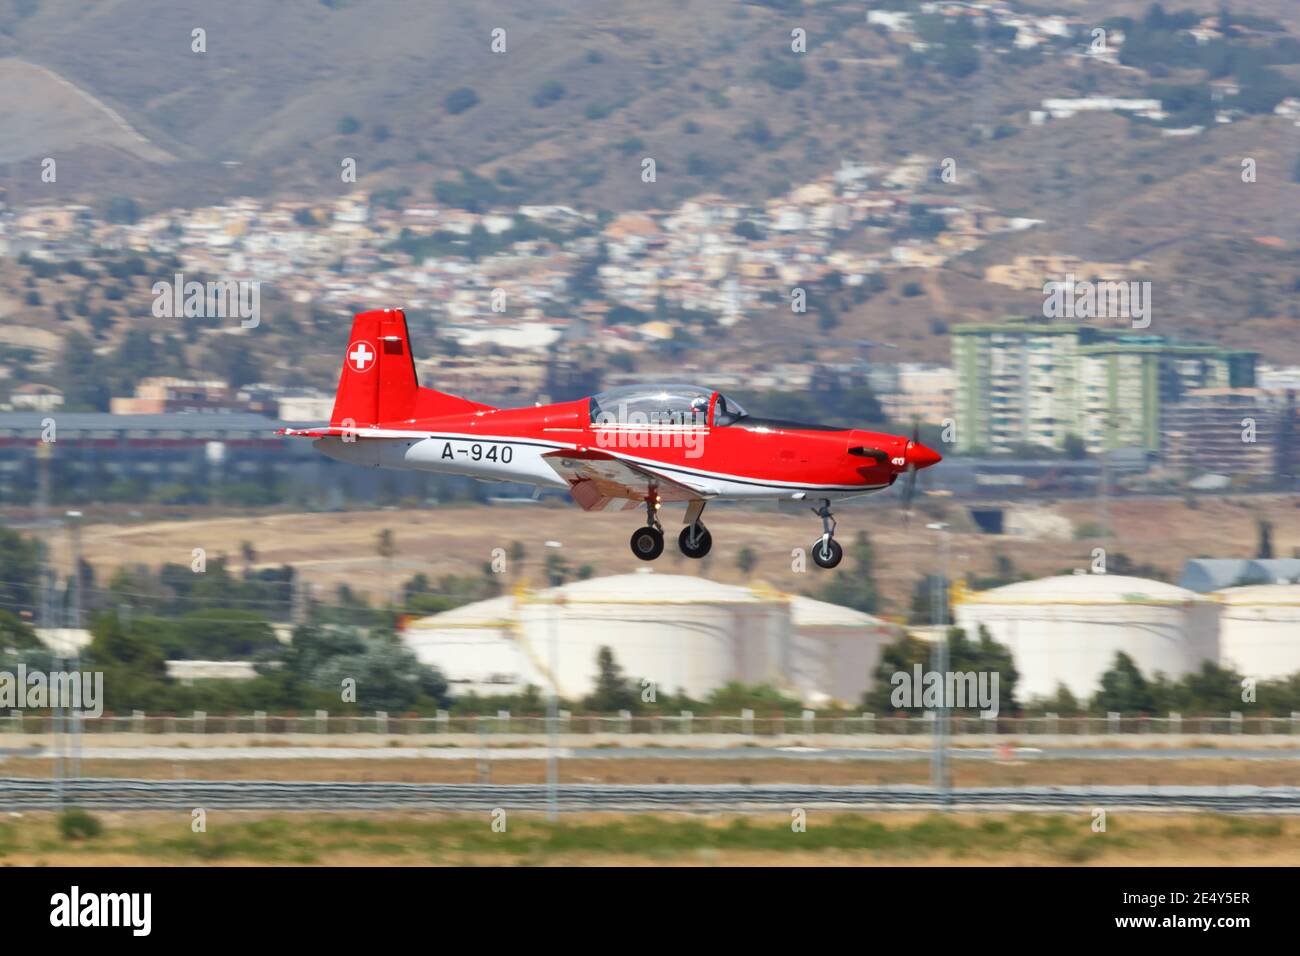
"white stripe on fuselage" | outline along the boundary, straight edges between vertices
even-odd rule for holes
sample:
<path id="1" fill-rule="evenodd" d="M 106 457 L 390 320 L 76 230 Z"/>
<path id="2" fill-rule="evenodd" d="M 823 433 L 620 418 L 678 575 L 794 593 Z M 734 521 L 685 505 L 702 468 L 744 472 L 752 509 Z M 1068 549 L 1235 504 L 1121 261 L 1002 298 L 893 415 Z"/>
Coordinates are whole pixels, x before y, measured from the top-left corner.
<path id="1" fill-rule="evenodd" d="M 541 456 L 555 450 L 576 451 L 579 444 L 509 436 L 369 428 L 359 428 L 351 432 L 364 441 L 346 442 L 339 438 L 318 439 L 315 444 L 331 458 L 363 465 L 463 475 L 484 480 L 521 482 L 560 488 L 569 487 Z M 746 476 L 687 467 L 640 456 L 600 449 L 626 462 L 674 477 L 689 486 L 699 486 L 702 478 L 711 480 L 709 491 L 719 498 L 789 498 L 794 491 L 811 493 L 816 497 L 846 497 L 879 491 L 889 485 L 848 485 L 762 480 Z M 472 450 L 473 444 L 511 446 L 511 461 L 502 463 L 499 450 L 495 462 L 456 453 Z M 446 457 L 446 445 L 451 444 L 452 457 Z M 398 447 L 402 439 L 412 443 Z"/>

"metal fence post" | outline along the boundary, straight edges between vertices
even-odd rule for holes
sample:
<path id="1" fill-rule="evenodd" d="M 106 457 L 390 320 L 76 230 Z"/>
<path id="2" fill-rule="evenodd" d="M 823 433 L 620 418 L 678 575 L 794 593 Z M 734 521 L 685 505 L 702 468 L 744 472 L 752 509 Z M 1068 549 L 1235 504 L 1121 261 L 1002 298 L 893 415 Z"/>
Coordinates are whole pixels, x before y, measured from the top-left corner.
<path id="1" fill-rule="evenodd" d="M 206 712 L 196 710 L 193 715 L 192 732 L 199 734 L 205 733 L 206 717 Z"/>
<path id="2" fill-rule="evenodd" d="M 328 711 L 319 709 L 315 711 L 316 732 L 322 734 L 328 734 Z"/>
<path id="3" fill-rule="evenodd" d="M 815 711 L 805 708 L 802 712 L 803 732 L 806 734 L 813 734 L 815 731 Z"/>
<path id="4" fill-rule="evenodd" d="M 753 729 L 754 711 L 744 707 L 741 712 L 742 732 L 745 736 L 753 736 Z"/>
<path id="5" fill-rule="evenodd" d="M 681 713 L 681 732 L 688 734 L 692 733 L 693 712 L 688 710 L 683 710 Z M 1293 719 L 1300 716 L 1300 714 L 1293 714 Z"/>

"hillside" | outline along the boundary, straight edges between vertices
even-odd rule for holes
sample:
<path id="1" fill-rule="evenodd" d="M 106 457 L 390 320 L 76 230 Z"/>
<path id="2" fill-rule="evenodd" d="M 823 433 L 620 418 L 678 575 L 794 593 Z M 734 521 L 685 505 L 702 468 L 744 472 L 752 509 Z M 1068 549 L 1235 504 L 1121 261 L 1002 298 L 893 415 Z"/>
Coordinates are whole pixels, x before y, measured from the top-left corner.
<path id="1" fill-rule="evenodd" d="M 967 64 L 944 59 L 946 33 L 922 56 L 867 17 L 859 3 L 726 3 L 691 0 L 455 4 L 444 0 L 287 0 L 274 4 L 151 1 L 29 0 L 0 15 L 0 66 L 20 94 L 4 108 L 0 179 L 13 206 L 66 199 L 97 207 L 128 195 L 145 211 L 202 206 L 240 195 L 327 200 L 356 190 L 394 202 L 445 197 L 464 169 L 485 178 L 492 204 L 565 203 L 584 210 L 667 209 L 704 192 L 756 204 L 849 162 L 888 167 L 912 154 L 956 162 L 957 182 L 933 185 L 1002 214 L 1042 220 L 1030 231 L 1002 235 L 943 267 L 900 273 L 882 295 L 841 303 L 835 337 L 889 341 L 900 358 L 945 359 L 947 326 L 971 318 L 1034 312 L 1042 296 L 987 283 L 984 270 L 1025 254 L 1062 251 L 1090 260 L 1146 262 L 1139 279 L 1152 281 L 1153 331 L 1259 348 L 1273 361 L 1300 362 L 1300 340 L 1288 333 L 1297 319 L 1300 128 L 1282 117 L 1254 113 L 1185 137 L 1114 113 L 1083 114 L 1034 126 L 1028 115 L 1047 97 L 1150 95 L 1152 83 L 1202 85 L 1210 73 L 1182 66 L 1149 72 L 1072 54 L 1017 50 L 991 36 Z M 1053 3 L 1052 9 L 1097 21 L 1144 14 L 1146 3 Z M 756 340 L 790 331 L 779 310 L 756 319 Z M 1248 4 L 1251 15 L 1287 19 L 1294 11 L 1280 0 Z M 26 275 L 2 283 L 9 315 L 19 307 Z M 61 160 L 58 183 L 41 183 L 38 162 L 49 154 Z M 96 331 L 114 343 L 131 314 L 124 311 Z M 344 157 L 357 160 L 358 182 L 342 183 L 338 171 Z M 1248 41 L 1270 49 L 1280 35 L 1262 29 Z M 806 30 L 807 53 L 791 53 L 793 29 Z M 641 182 L 643 158 L 656 159 L 657 181 Z M 193 29 L 206 29 L 206 53 L 191 52 Z M 1257 182 L 1240 180 L 1245 156 L 1257 162 Z M 1175 8 L 1212 13 L 1219 5 L 1197 0 Z M 497 28 L 505 30 L 505 52 L 490 48 Z M 1300 65 L 1283 63 L 1279 75 L 1295 79 Z"/>

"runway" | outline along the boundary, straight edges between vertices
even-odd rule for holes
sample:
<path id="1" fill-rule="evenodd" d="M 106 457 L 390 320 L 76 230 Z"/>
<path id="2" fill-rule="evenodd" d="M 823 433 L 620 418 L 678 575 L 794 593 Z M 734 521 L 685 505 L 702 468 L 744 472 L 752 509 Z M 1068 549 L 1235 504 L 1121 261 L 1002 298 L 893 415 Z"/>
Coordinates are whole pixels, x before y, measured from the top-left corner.
<path id="1" fill-rule="evenodd" d="M 1300 814 L 1300 787 L 1210 786 L 1145 786 L 962 788 L 945 791 L 917 785 L 833 786 L 791 784 L 639 785 L 560 784 L 556 789 L 558 806 L 566 810 L 674 810 L 875 809 L 951 809 L 1056 811 L 1090 809 L 1188 810 Z M 58 784 L 51 779 L 0 779 L 0 811 L 56 810 L 65 805 L 100 810 L 182 810 L 203 809 L 305 811 L 406 809 L 410 810 L 487 811 L 497 809 L 535 811 L 547 809 L 549 791 L 545 784 L 448 784 L 93 779 L 63 781 L 61 799 Z"/>
<path id="2" fill-rule="evenodd" d="M 85 746 L 79 751 L 82 760 L 149 760 L 181 763 L 226 760 L 533 760 L 546 759 L 551 751 L 545 747 L 310 747 L 296 746 L 274 747 L 119 747 Z M 557 748 L 559 759 L 608 760 L 800 760 L 854 762 L 928 760 L 933 752 L 927 747 L 890 748 L 734 747 L 729 748 L 596 747 L 588 748 Z M 949 759 L 979 761 L 1014 760 L 1194 760 L 1217 759 L 1287 761 L 1300 760 L 1300 748 L 1051 748 L 1019 747 L 1004 751 L 997 748 L 948 748 Z M 0 766 L 7 757 L 52 757 L 48 747 L 0 752 Z"/>

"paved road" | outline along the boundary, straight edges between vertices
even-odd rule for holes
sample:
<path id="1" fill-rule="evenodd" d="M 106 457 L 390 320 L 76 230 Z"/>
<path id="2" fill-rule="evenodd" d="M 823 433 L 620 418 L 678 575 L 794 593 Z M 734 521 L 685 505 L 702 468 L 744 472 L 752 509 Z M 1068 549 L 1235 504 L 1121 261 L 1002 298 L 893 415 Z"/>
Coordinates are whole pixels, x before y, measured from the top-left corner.
<path id="1" fill-rule="evenodd" d="M 563 784 L 556 789 L 559 805 L 566 809 L 641 810 L 749 810 L 784 808 L 894 809 L 943 808 L 1056 810 L 1081 809 L 1215 810 L 1227 812 L 1300 813 L 1300 787 L 1114 786 L 1082 787 L 964 788 L 942 793 L 928 786 L 902 785 L 854 786 L 821 786 L 790 784 L 733 785 L 611 785 Z M 64 804 L 91 809 L 141 810 L 244 809 L 315 810 L 366 809 L 430 809 L 480 811 L 495 809 L 540 810 L 547 807 L 548 788 L 544 785 L 447 784 L 83 779 L 64 782 Z M 0 811 L 56 809 L 60 804 L 55 782 L 48 779 L 10 779 L 0 779 Z"/>
<path id="2" fill-rule="evenodd" d="M 373 747 L 140 747 L 124 748 L 89 746 L 81 749 L 82 760 L 153 760 L 179 763 L 222 760 L 295 760 L 299 759 L 352 760 L 545 760 L 550 751 L 544 747 L 509 747 L 487 748 L 451 747 L 395 748 Z M 852 762 L 929 760 L 932 752 L 927 748 L 851 748 L 765 747 L 697 748 L 620 747 L 616 748 L 560 748 L 557 752 L 561 759 L 607 760 L 736 760 L 781 759 Z M 1011 749 L 1009 756 L 1016 760 L 1174 760 L 1207 759 L 1261 760 L 1300 760 L 1300 748 L 1255 749 L 1245 748 L 1041 748 L 1023 747 Z M 996 748 L 951 748 L 948 753 L 953 760 L 998 760 L 1007 757 Z M 0 764 L 6 756 L 50 756 L 49 750 L 33 749 L 0 753 Z"/>

